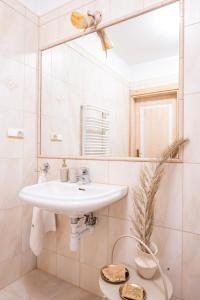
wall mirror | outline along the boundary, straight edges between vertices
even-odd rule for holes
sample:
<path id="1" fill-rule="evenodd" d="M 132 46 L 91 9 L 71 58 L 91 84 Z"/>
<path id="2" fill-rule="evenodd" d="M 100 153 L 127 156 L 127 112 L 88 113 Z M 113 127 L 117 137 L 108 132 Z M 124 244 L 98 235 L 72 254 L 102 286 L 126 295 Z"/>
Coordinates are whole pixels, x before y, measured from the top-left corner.
<path id="1" fill-rule="evenodd" d="M 181 116 L 179 89 L 179 47 L 180 25 L 179 2 L 171 4 L 106 28 L 107 33 L 113 44 L 113 49 L 109 50 L 106 56 L 101 46 L 99 38 L 95 32 L 76 39 L 42 51 L 41 60 L 41 87 L 40 120 L 40 155 L 44 157 L 75 157 L 79 156 L 94 157 L 131 157 L 154 158 L 170 143 L 181 134 L 180 122 Z"/>

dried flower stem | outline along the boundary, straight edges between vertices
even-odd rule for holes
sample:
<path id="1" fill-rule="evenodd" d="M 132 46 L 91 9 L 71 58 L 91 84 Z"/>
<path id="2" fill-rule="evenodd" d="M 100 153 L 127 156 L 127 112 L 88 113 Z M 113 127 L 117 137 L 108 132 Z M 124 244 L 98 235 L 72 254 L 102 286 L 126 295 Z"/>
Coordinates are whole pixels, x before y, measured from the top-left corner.
<path id="1" fill-rule="evenodd" d="M 177 154 L 180 147 L 188 140 L 184 139 L 179 139 L 172 143 L 167 149 L 163 151 L 156 164 L 146 165 L 142 169 L 140 173 L 140 184 L 134 189 L 133 204 L 133 208 L 134 212 L 132 218 L 132 223 L 135 231 L 139 238 L 149 247 L 151 246 L 151 238 L 153 230 L 154 225 L 155 207 L 155 196 L 159 188 L 164 171 L 164 165 L 169 158 L 174 158 Z M 146 249 L 140 245 L 141 249 L 146 252 Z"/>

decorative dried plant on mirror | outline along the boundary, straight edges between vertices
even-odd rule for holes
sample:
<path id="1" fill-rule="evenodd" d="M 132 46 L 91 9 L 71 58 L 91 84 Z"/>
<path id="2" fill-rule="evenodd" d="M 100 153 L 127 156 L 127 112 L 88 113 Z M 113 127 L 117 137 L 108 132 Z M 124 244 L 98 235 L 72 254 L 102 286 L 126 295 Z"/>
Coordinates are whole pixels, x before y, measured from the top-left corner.
<path id="1" fill-rule="evenodd" d="M 149 247 L 151 247 L 151 238 L 153 230 L 154 224 L 155 207 L 156 199 L 156 194 L 159 188 L 164 172 L 165 166 L 164 166 L 168 159 L 173 158 L 177 156 L 178 151 L 182 145 L 188 141 L 187 139 L 180 139 L 175 141 L 168 147 L 162 153 L 158 159 L 158 162 L 150 165 L 145 165 L 142 169 L 140 173 L 140 182 L 138 186 L 134 189 L 133 202 L 133 209 L 132 222 L 134 230 L 140 239 Z M 142 251 L 146 252 L 146 249 L 140 245 Z"/>
<path id="2" fill-rule="evenodd" d="M 88 13 L 84 15 L 78 12 L 73 11 L 71 15 L 71 22 L 74 27 L 78 29 L 84 29 L 84 31 L 85 31 L 90 28 L 94 27 L 97 28 L 97 26 L 101 23 L 102 19 L 102 14 L 100 11 L 96 11 L 92 13 L 90 12 L 86 12 Z M 99 29 L 101 30 L 97 30 L 97 35 L 99 36 L 101 43 L 103 51 L 105 51 L 107 56 L 107 50 L 109 50 L 113 48 L 113 45 L 108 36 L 105 29 Z"/>

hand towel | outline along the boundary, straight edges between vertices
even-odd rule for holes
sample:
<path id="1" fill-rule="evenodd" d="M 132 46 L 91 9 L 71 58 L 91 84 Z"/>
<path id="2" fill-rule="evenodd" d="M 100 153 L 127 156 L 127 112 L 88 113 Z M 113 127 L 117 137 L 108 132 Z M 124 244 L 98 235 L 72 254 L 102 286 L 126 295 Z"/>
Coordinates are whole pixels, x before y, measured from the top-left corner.
<path id="1" fill-rule="evenodd" d="M 30 237 L 30 247 L 33 253 L 37 256 L 41 253 L 43 246 L 44 231 L 43 216 L 43 210 L 37 207 L 35 207 L 33 208 L 32 221 Z"/>
<path id="2" fill-rule="evenodd" d="M 56 231 L 56 221 L 55 214 L 53 213 L 37 207 L 33 207 L 32 221 L 30 237 L 30 247 L 33 252 L 36 256 L 39 256 L 43 248 L 43 243 L 45 234 L 50 231 Z M 41 183 L 46 181 L 46 177 L 43 171 L 40 175 L 37 183 Z"/>

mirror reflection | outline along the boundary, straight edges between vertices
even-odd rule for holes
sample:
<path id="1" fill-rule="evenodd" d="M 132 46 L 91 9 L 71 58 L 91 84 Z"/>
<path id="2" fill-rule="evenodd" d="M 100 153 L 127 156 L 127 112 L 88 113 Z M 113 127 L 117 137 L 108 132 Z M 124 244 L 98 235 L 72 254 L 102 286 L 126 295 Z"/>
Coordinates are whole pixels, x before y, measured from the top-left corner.
<path id="1" fill-rule="evenodd" d="M 41 155 L 57 157 L 63 156 L 134 157 L 141 157 L 150 158 L 155 157 L 180 134 L 179 122 L 180 118 L 179 91 L 179 4 L 175 3 L 107 28 L 106 32 L 114 47 L 106 53 L 102 50 L 101 42 L 97 34 L 93 33 L 49 49 L 42 51 L 41 78 L 41 139 L 40 144 Z"/>

